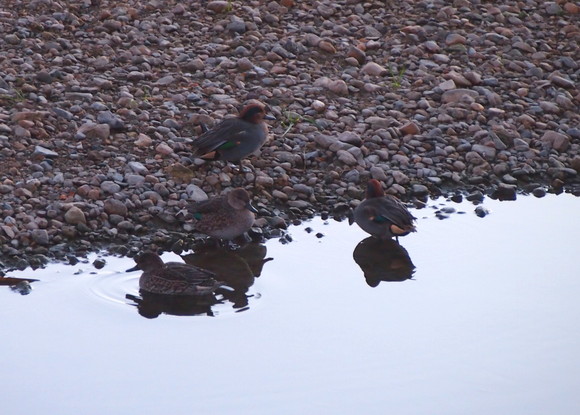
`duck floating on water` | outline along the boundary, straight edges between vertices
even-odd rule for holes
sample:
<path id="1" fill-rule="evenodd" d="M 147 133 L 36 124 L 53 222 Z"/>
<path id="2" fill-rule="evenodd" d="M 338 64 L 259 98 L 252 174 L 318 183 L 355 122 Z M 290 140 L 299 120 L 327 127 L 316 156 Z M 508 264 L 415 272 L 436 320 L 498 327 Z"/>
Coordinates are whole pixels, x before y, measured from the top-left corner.
<path id="1" fill-rule="evenodd" d="M 215 280 L 215 274 L 204 269 L 184 263 L 174 262 L 169 262 L 165 263 L 159 255 L 153 252 L 145 252 L 135 257 L 136 266 L 127 270 L 127 272 L 142 270 L 143 272 L 139 280 L 139 285 L 140 289 L 150 293 L 169 295 L 204 295 L 213 293 L 216 289 L 223 285 L 223 283 Z"/>

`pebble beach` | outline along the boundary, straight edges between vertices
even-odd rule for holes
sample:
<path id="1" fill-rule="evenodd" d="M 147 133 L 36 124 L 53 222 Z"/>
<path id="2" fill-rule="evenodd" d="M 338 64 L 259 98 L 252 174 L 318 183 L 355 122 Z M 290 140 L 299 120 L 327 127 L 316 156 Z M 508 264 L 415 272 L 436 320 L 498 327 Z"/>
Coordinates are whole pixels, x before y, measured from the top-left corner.
<path id="1" fill-rule="evenodd" d="M 196 244 L 203 235 L 195 233 L 186 206 L 236 187 L 246 188 L 259 212 L 249 236 L 257 240 L 274 237 L 287 238 L 285 230 L 289 224 L 317 214 L 340 219 L 364 199 L 365 184 L 372 178 L 383 182 L 386 192 L 419 206 L 431 197 L 514 200 L 521 194 L 580 193 L 580 3 L 571 1 L 514 1 L 492 2 L 475 0 L 359 1 L 281 1 L 5 0 L 0 7 L 0 254 L 4 269 L 39 267 L 54 259 L 73 263 L 88 252 L 103 248 L 114 254 L 132 255 L 146 248 L 181 252 Z M 269 139 L 258 154 L 243 161 L 241 170 L 223 162 L 208 162 L 192 156 L 191 144 L 204 128 L 233 115 L 249 100 L 263 101 L 277 120 L 269 122 Z"/>

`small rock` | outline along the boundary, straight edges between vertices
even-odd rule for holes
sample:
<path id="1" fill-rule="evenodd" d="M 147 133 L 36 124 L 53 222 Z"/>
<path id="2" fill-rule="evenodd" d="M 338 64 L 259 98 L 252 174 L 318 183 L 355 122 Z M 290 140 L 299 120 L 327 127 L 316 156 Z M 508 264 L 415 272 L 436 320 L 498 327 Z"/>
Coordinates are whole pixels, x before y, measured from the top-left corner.
<path id="1" fill-rule="evenodd" d="M 450 90 L 443 93 L 440 100 L 444 103 L 453 103 L 460 102 L 465 96 L 470 97 L 474 99 L 479 96 L 478 92 L 472 90 L 466 89 L 453 89 L 455 90 Z"/>
<path id="2" fill-rule="evenodd" d="M 337 50 L 336 49 L 332 42 L 327 40 L 322 40 L 318 43 L 318 47 L 325 52 L 329 53 L 330 54 L 335 54 Z"/>
<path id="3" fill-rule="evenodd" d="M 110 126 L 107 124 L 97 124 L 89 122 L 82 125 L 76 132 L 81 134 L 85 137 L 89 139 L 93 139 L 106 140 L 110 135 Z"/>
<path id="4" fill-rule="evenodd" d="M 128 174 L 125 176 L 125 180 L 128 185 L 134 187 L 140 187 L 144 184 L 146 179 L 142 175 L 134 174 Z"/>
<path id="5" fill-rule="evenodd" d="M 381 76 L 385 75 L 388 71 L 382 66 L 374 62 L 369 62 L 363 66 L 360 70 L 363 73 L 372 76 Z"/>
<path id="6" fill-rule="evenodd" d="M 540 198 L 544 197 L 546 194 L 546 190 L 543 188 L 539 187 L 532 190 L 532 193 L 535 197 Z"/>
<path id="7" fill-rule="evenodd" d="M 118 117 L 116 116 L 109 110 L 100 112 L 97 116 L 97 122 L 103 124 L 108 124 L 112 130 L 122 130 L 125 126 L 123 121 Z"/>
<path id="8" fill-rule="evenodd" d="M 163 155 L 168 155 L 173 154 L 173 150 L 168 144 L 164 143 L 160 143 L 156 148 L 156 152 Z"/>
<path id="9" fill-rule="evenodd" d="M 163 86 L 167 86 L 175 82 L 175 77 L 171 75 L 167 75 L 167 76 L 162 77 L 155 82 L 155 85 Z"/>
<path id="10" fill-rule="evenodd" d="M 226 30 L 236 33 L 242 33 L 246 32 L 247 29 L 246 24 L 243 20 L 235 19 L 226 26 Z"/>
<path id="11" fill-rule="evenodd" d="M 145 175 L 149 174 L 149 170 L 141 163 L 136 161 L 132 161 L 128 163 L 128 167 L 134 172 L 138 174 Z"/>
<path id="12" fill-rule="evenodd" d="M 106 264 L 106 260 L 105 260 L 102 258 L 98 258 L 94 260 L 92 264 L 96 269 L 103 269 Z"/>
<path id="13" fill-rule="evenodd" d="M 320 113 L 324 111 L 326 107 L 326 104 L 319 100 L 314 100 L 311 104 L 311 108 L 317 112 Z"/>
<path id="14" fill-rule="evenodd" d="M 414 184 L 411 189 L 412 193 L 413 194 L 417 196 L 424 196 L 429 194 L 429 192 L 428 188 L 424 185 L 418 184 Z"/>
<path id="15" fill-rule="evenodd" d="M 356 133 L 352 131 L 346 131 L 344 132 L 339 134 L 337 138 L 339 141 L 343 142 L 359 147 L 362 145 L 362 140 L 360 136 Z"/>
<path id="16" fill-rule="evenodd" d="M 41 146 L 37 145 L 35 148 L 34 152 L 32 153 L 32 157 L 39 156 L 50 158 L 54 158 L 59 156 L 59 154 L 51 150 L 45 148 Z"/>
<path id="17" fill-rule="evenodd" d="M 416 135 L 420 133 L 420 128 L 413 122 L 409 122 L 399 128 L 402 134 L 407 135 Z"/>
<path id="18" fill-rule="evenodd" d="M 357 160 L 354 155 L 353 155 L 349 152 L 344 150 L 341 150 L 337 151 L 337 156 L 340 161 L 348 165 L 353 166 L 358 164 Z"/>
<path id="19" fill-rule="evenodd" d="M 35 243 L 39 244 L 40 245 L 48 245 L 50 240 L 49 237 L 47 230 L 43 229 L 35 229 L 31 232 L 31 236 Z"/>
<path id="20" fill-rule="evenodd" d="M 228 1 L 210 1 L 206 6 L 207 9 L 212 11 L 216 13 L 223 13 L 229 9 L 230 7 Z"/>
<path id="21" fill-rule="evenodd" d="M 366 56 L 365 52 L 358 48 L 353 46 L 351 46 L 348 51 L 347 56 L 355 59 L 359 64 L 363 64 L 366 60 Z"/>
<path id="22" fill-rule="evenodd" d="M 482 206 L 477 206 L 475 209 L 475 213 L 478 217 L 482 218 L 488 215 L 489 214 L 489 210 Z"/>
<path id="23" fill-rule="evenodd" d="M 451 46 L 457 44 L 465 44 L 467 43 L 467 39 L 463 36 L 459 34 L 453 33 L 451 33 L 446 37 L 445 42 L 448 46 Z"/>
<path id="24" fill-rule="evenodd" d="M 100 186 L 101 188 L 105 193 L 112 194 L 119 192 L 121 189 L 120 185 L 119 185 L 112 181 L 103 181 Z"/>
<path id="25" fill-rule="evenodd" d="M 541 138 L 541 141 L 547 144 L 552 148 L 560 152 L 564 152 L 567 150 L 570 143 L 570 139 L 567 135 L 554 131 L 546 131 Z"/>
<path id="26" fill-rule="evenodd" d="M 186 192 L 188 196 L 189 199 L 195 202 L 198 202 L 203 201 L 208 199 L 207 195 L 202 189 L 195 185 L 191 184 L 189 184 L 186 188 Z"/>
<path id="27" fill-rule="evenodd" d="M 68 224 L 75 225 L 82 224 L 86 224 L 86 218 L 84 212 L 79 208 L 75 206 L 71 206 L 67 211 L 64 216 L 65 222 Z"/>
<path id="28" fill-rule="evenodd" d="M 128 212 L 127 206 L 121 201 L 113 198 L 110 198 L 105 201 L 104 206 L 104 210 L 108 215 L 114 214 L 119 215 L 125 217 Z"/>
<path id="29" fill-rule="evenodd" d="M 140 132 L 137 138 L 137 140 L 133 143 L 138 147 L 146 147 L 150 146 L 153 142 L 153 141 L 150 137 L 145 134 L 141 133 Z"/>
<path id="30" fill-rule="evenodd" d="M 497 189 L 493 192 L 492 197 L 503 201 L 506 200 L 516 200 L 517 194 L 517 188 L 515 185 L 500 183 Z"/>
<path id="31" fill-rule="evenodd" d="M 328 89 L 332 92 L 336 93 L 338 95 L 348 95 L 349 93 L 348 87 L 345 81 L 341 80 L 331 80 L 328 84 Z"/>

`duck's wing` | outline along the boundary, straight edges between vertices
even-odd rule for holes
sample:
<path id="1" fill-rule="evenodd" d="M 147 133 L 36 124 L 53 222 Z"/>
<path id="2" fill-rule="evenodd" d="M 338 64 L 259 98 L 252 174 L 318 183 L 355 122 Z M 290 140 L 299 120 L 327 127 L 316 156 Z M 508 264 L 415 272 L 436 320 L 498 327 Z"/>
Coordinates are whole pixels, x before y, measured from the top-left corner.
<path id="1" fill-rule="evenodd" d="M 372 220 L 377 223 L 385 223 L 389 222 L 403 229 L 414 229 L 413 223 L 416 218 L 410 213 L 405 205 L 395 197 L 389 196 L 385 196 L 374 206 L 375 214 Z"/>
<path id="2" fill-rule="evenodd" d="M 163 279 L 177 282 L 181 281 L 193 285 L 211 285 L 215 284 L 215 274 L 208 270 L 183 263 L 174 262 L 170 262 L 165 264 L 162 274 Z"/>
<path id="3" fill-rule="evenodd" d="M 252 136 L 252 131 L 244 124 L 250 124 L 239 119 L 231 118 L 224 120 L 213 128 L 207 131 L 200 136 L 193 142 L 194 152 L 194 156 L 201 156 L 215 151 L 231 149 L 237 146 L 242 142 Z"/>
<path id="4" fill-rule="evenodd" d="M 223 204 L 223 197 L 218 197 L 194 203 L 188 206 L 188 211 L 194 214 L 198 213 L 200 214 L 212 212 L 222 208 Z"/>

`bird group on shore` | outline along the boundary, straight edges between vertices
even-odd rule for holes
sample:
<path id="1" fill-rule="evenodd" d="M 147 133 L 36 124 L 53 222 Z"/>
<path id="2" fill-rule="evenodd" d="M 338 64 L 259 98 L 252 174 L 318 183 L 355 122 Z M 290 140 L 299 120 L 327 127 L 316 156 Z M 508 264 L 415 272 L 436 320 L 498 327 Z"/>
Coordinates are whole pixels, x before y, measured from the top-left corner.
<path id="1" fill-rule="evenodd" d="M 268 128 L 264 121 L 272 119 L 263 103 L 254 101 L 244 106 L 236 118 L 227 118 L 201 134 L 193 143 L 193 156 L 209 161 L 220 160 L 228 162 L 237 162 L 257 152 L 267 140 Z M 216 239 L 230 241 L 247 232 L 253 225 L 257 211 L 251 204 L 251 197 L 244 188 L 235 188 L 219 196 L 192 204 L 187 209 L 193 218 L 196 230 Z M 156 253 L 146 252 L 136 257 L 136 266 L 128 271 L 139 269 L 144 270 L 140 280 L 140 288 L 145 291 L 158 294 L 185 295 L 200 295 L 212 293 L 222 284 L 214 279 L 214 274 L 196 266 L 174 262 L 165 263 Z M 379 180 L 372 179 L 368 181 L 365 199 L 355 208 L 349 223 L 355 223 L 365 232 L 380 240 L 387 240 L 404 236 L 416 231 L 414 223 L 415 218 L 401 201 L 394 196 L 386 195 Z"/>

